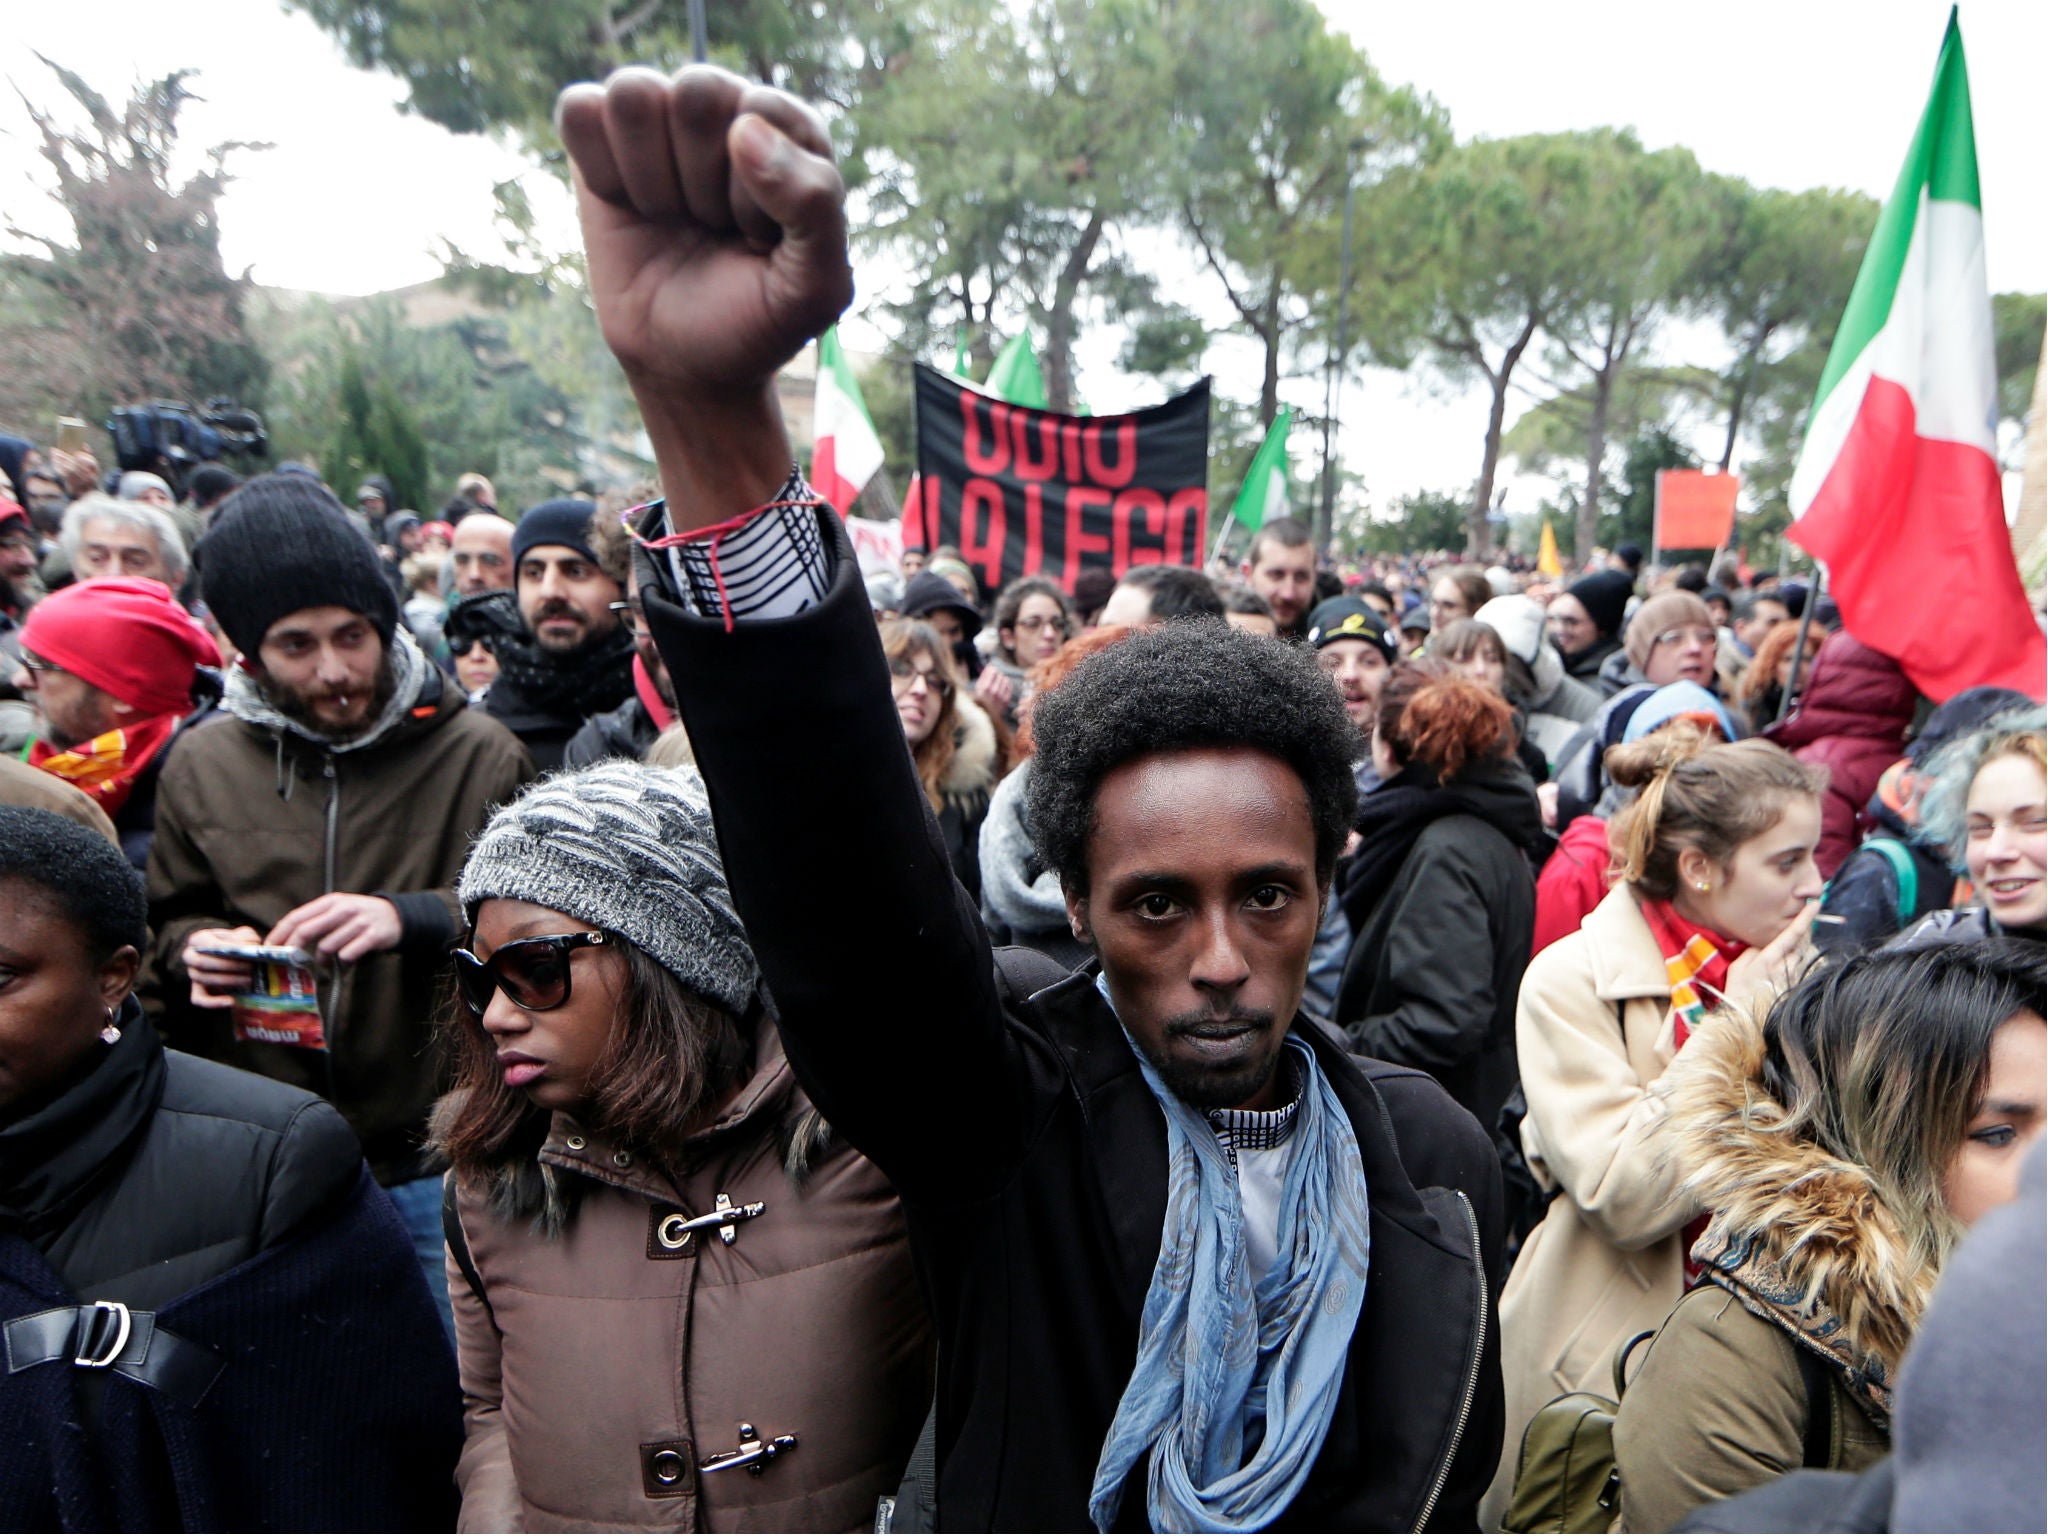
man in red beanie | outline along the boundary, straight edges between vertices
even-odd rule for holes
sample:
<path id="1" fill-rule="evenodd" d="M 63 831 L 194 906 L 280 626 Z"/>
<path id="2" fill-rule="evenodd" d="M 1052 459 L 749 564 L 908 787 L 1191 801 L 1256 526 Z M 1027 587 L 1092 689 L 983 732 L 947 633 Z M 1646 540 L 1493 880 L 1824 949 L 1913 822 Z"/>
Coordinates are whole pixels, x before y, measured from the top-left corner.
<path id="1" fill-rule="evenodd" d="M 125 853 L 138 868 L 145 867 L 154 830 L 157 776 L 181 726 L 201 712 L 194 695 L 200 668 L 219 668 L 221 658 L 212 639 L 184 610 L 167 586 L 154 580 L 121 578 L 81 582 L 48 596 L 33 609 L 21 633 L 22 664 L 14 683 L 37 704 L 41 731 L 30 752 L 28 763 L 83 790 L 113 821 Z"/>

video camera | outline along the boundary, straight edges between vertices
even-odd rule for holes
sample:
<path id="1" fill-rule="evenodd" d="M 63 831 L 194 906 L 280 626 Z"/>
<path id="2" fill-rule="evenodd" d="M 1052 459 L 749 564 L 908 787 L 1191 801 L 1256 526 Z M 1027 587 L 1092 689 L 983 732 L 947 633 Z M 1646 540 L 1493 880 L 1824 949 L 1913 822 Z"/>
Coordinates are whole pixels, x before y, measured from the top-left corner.
<path id="1" fill-rule="evenodd" d="M 243 459 L 266 457 L 269 449 L 264 421 L 254 412 L 240 407 L 231 399 L 222 397 L 209 400 L 203 412 L 181 403 L 165 401 L 115 407 L 106 423 L 121 471 L 144 470 L 166 475 L 181 494 L 184 476 L 196 465 L 228 455 Z"/>

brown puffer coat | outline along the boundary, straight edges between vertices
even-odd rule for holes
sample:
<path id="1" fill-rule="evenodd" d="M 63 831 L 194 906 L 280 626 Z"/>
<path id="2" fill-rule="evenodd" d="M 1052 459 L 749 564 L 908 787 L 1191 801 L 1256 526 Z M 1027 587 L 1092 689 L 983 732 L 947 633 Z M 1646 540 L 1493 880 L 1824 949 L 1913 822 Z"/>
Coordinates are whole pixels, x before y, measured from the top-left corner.
<path id="1" fill-rule="evenodd" d="M 458 1471 L 464 1531 L 848 1531 L 872 1526 L 878 1496 L 895 1490 L 932 1398 L 935 1346 L 896 1194 L 872 1164 L 837 1139 L 816 1150 L 821 1124 L 800 1092 L 772 1025 L 762 1023 L 753 1077 L 712 1126 L 685 1142 L 674 1182 L 559 1112 L 537 1157 L 547 1192 L 493 1215 L 478 1180 L 457 1182 L 460 1228 L 484 1292 L 479 1299 L 452 1253 L 449 1258 L 468 1435 Z M 742 1448 L 745 1423 L 763 1446 L 792 1439 L 758 1474 L 715 1461 Z M 575 1206 L 559 1236 L 544 1236 L 539 1223 L 574 1182 Z M 728 1242 L 716 1226 L 681 1232 L 680 1223 L 735 1206 Z"/>
<path id="2" fill-rule="evenodd" d="M 335 753 L 254 708 L 238 718 L 235 688 L 221 713 L 181 736 L 162 767 L 147 884 L 153 939 L 140 991 L 171 1046 L 322 1094 L 348 1119 L 379 1182 L 388 1186 L 430 1173 L 420 1151 L 427 1116 L 443 1086 L 432 1042 L 434 1014 L 446 990 L 449 948 L 461 921 L 453 890 L 473 837 L 497 805 L 512 798 L 533 773 L 525 751 L 505 728 L 476 709 L 428 662 L 413 667 L 413 704 L 373 741 Z M 392 896 L 405 928 L 398 948 L 336 969 L 323 986 L 329 1051 L 233 1041 L 228 1011 L 193 1008 L 180 955 L 195 930 L 248 925 L 263 934 L 297 906 L 333 891 Z"/>
<path id="3" fill-rule="evenodd" d="M 1669 1073 L 1673 1155 L 1688 1193 L 1715 1214 L 1694 1251 L 1707 1273 L 1657 1333 L 1621 1403 L 1613 1436 L 1621 1482 L 1621 1530 L 1664 1531 L 1701 1505 L 1746 1490 L 1802 1465 L 1810 1405 L 1798 1352 L 1808 1352 L 1825 1367 L 1830 1447 L 1827 1466 L 1859 1472 L 1886 1454 L 1895 1374 L 1935 1284 L 1934 1266 L 1916 1262 L 1900 1216 L 1885 1204 L 1870 1173 L 1810 1140 L 1776 1129 L 1785 1114 L 1760 1076 L 1766 1048 L 1758 1025 L 1734 1009 L 1711 1015 Z"/>

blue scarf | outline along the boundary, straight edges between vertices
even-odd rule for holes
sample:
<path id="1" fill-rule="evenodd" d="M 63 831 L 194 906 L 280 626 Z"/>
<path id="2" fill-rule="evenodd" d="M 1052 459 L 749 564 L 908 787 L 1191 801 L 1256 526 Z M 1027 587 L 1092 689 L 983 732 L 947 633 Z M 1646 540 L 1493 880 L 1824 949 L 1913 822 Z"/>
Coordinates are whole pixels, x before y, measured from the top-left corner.
<path id="1" fill-rule="evenodd" d="M 1306 1042 L 1290 1035 L 1284 1045 L 1298 1053 L 1302 1084 L 1279 1214 L 1277 1256 L 1255 1291 L 1251 1285 L 1237 1172 L 1204 1116 L 1168 1091 L 1141 1052 L 1140 1066 L 1166 1117 L 1169 1161 L 1167 1211 L 1157 1263 L 1144 1304 L 1137 1361 L 1103 1446 L 1091 1494 L 1090 1515 L 1099 1531 L 1115 1523 L 1125 1479 L 1140 1457 L 1149 1455 L 1148 1515 L 1154 1531 L 1232 1532 L 1265 1529 L 1284 1515 L 1308 1475 L 1327 1434 L 1365 1291 L 1369 1250 L 1367 1191 L 1358 1146 L 1347 1116 Z"/>

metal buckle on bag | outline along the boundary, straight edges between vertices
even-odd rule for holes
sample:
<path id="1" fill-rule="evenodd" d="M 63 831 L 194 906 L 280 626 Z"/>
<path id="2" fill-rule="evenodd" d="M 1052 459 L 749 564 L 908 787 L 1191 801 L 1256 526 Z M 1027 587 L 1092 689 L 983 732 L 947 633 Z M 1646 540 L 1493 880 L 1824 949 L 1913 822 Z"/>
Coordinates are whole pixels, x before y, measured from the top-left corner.
<path id="1" fill-rule="evenodd" d="M 80 1309 L 76 1352 L 72 1362 L 74 1366 L 88 1368 L 106 1368 L 117 1360 L 128 1343 L 132 1328 L 131 1310 L 122 1302 L 101 1300 Z M 110 1324 L 113 1330 L 112 1342 L 108 1345 L 104 1339 Z"/>
<path id="2" fill-rule="evenodd" d="M 764 1442 L 753 1424 L 742 1422 L 739 1427 L 740 1446 L 738 1450 L 709 1457 L 699 1463 L 700 1474 L 744 1467 L 752 1475 L 758 1477 L 764 1474 L 769 1463 L 781 1455 L 794 1451 L 799 1446 L 795 1435 L 782 1435 Z"/>

